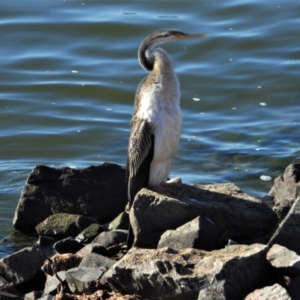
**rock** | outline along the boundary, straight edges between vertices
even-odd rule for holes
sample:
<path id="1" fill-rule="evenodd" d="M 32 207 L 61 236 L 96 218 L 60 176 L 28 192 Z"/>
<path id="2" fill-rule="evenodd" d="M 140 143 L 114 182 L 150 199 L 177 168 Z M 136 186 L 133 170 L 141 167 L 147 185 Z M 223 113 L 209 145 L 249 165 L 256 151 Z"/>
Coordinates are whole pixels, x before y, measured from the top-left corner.
<path id="1" fill-rule="evenodd" d="M 78 242 L 77 240 L 70 237 L 59 241 L 54 244 L 53 247 L 59 254 L 70 253 L 75 253 L 84 247 L 82 243 Z"/>
<path id="2" fill-rule="evenodd" d="M 268 252 L 267 255 L 267 259 L 271 264 L 273 267 L 281 269 L 287 273 L 289 274 L 300 275 L 300 256 L 298 255 L 293 251 L 291 251 L 285 247 L 275 244 L 274 244 Z"/>
<path id="3" fill-rule="evenodd" d="M 295 241 L 295 237 L 300 237 L 300 196 L 295 202 L 286 216 L 274 234 L 269 241 L 269 245 L 278 244 L 287 248 L 290 250 L 295 251 L 300 256 L 300 243 Z"/>
<path id="4" fill-rule="evenodd" d="M 258 289 L 253 292 L 246 297 L 245 300 L 291 300 L 291 298 L 287 292 L 285 288 L 278 284 L 273 284 L 275 285 L 265 287 L 261 289 Z"/>
<path id="5" fill-rule="evenodd" d="M 84 267 L 88 268 L 97 267 L 101 267 L 105 269 L 107 269 L 111 267 L 112 265 L 116 263 L 116 261 L 102 255 L 94 253 L 87 253 L 83 258 L 80 264 L 79 263 L 79 268 Z"/>
<path id="6" fill-rule="evenodd" d="M 78 267 L 83 257 L 79 254 L 57 254 L 52 257 L 47 259 L 41 269 L 48 275 L 53 276 L 55 272 L 63 271 L 67 271 L 69 269 L 73 268 Z"/>
<path id="7" fill-rule="evenodd" d="M 294 277 L 296 278 L 291 279 L 286 289 L 293 300 L 297 300 L 299 298 L 300 292 L 300 276 Z"/>
<path id="8" fill-rule="evenodd" d="M 105 247 L 104 247 L 101 245 L 96 243 L 92 243 L 87 245 L 86 246 L 77 252 L 77 254 L 85 256 L 86 255 L 89 253 L 94 253 L 99 254 L 104 256 L 108 256 L 109 254 Z"/>
<path id="9" fill-rule="evenodd" d="M 33 169 L 29 175 L 27 182 L 23 190 L 15 212 L 14 222 L 14 227 L 22 232 L 29 233 L 35 232 L 35 226 L 53 214 L 58 213 L 67 213 L 88 216 L 97 217 L 99 223 L 106 223 L 111 221 L 116 216 L 123 211 L 127 201 L 127 188 L 125 182 L 125 170 L 119 166 L 114 164 L 105 163 L 100 166 L 93 166 L 83 169 L 62 168 L 60 169 L 51 168 L 46 166 L 38 166 Z"/>
<path id="10" fill-rule="evenodd" d="M 274 185 L 268 194 L 274 198 L 275 204 L 281 208 L 281 210 L 290 208 L 297 198 L 300 197 L 300 163 L 293 163 L 288 166 L 285 170 L 284 174 L 278 177 L 274 181 Z M 278 207 L 277 210 L 280 210 Z"/>
<path id="11" fill-rule="evenodd" d="M 39 235 L 54 237 L 58 239 L 66 237 L 75 237 L 83 230 L 92 224 L 93 222 L 92 220 L 86 217 L 80 215 L 76 215 L 64 213 L 58 213 L 50 216 L 42 222 L 36 226 L 36 230 Z"/>
<path id="12" fill-rule="evenodd" d="M 71 269 L 66 272 L 66 280 L 68 284 L 68 286 L 72 293 L 78 292 L 76 293 L 90 292 L 93 288 L 95 285 L 95 281 L 100 278 L 103 273 L 104 273 L 106 269 L 97 267 L 98 268 L 88 268 L 80 267 L 82 268 L 77 268 Z"/>
<path id="13" fill-rule="evenodd" d="M 209 251 L 215 249 L 219 246 L 219 241 L 217 229 L 214 223 L 210 220 L 208 218 L 199 216 L 193 220 L 174 230 L 169 230 L 164 233 L 163 234 L 160 239 L 157 248 L 170 247 L 177 250 L 187 248 L 192 248 L 201 249 Z"/>
<path id="14" fill-rule="evenodd" d="M 118 292 L 126 294 L 135 293 L 147 298 L 150 294 L 152 300 L 159 299 L 197 299 L 199 292 L 204 289 L 210 286 L 212 290 L 218 290 L 220 295 L 226 295 L 226 299 L 234 300 L 243 298 L 254 289 L 262 287 L 266 283 L 274 284 L 273 272 L 272 268 L 265 259 L 266 254 L 269 248 L 267 246 L 259 244 L 252 245 L 238 245 L 230 246 L 224 249 L 208 252 L 203 250 L 193 249 L 185 249 L 177 251 L 170 248 L 152 249 L 145 249 L 133 248 L 119 261 L 115 264 L 105 273 L 101 279 L 101 284 L 108 282 L 112 289 Z"/>
<path id="15" fill-rule="evenodd" d="M 175 199 L 143 188 L 136 196 L 130 212 L 130 220 L 135 238 L 134 246 L 144 248 L 156 248 L 161 235 L 167 230 L 175 229 L 201 215 L 211 219 L 217 227 L 219 236 L 227 232 L 228 238 L 241 243 L 251 243 L 265 236 L 269 237 L 274 231 L 277 225 L 277 218 L 275 213 L 266 205 L 257 199 L 241 192 L 235 185 L 231 184 L 203 185 L 191 186 L 182 184 L 179 192 Z"/>
<path id="16" fill-rule="evenodd" d="M 124 212 L 123 212 L 115 218 L 108 226 L 109 230 L 113 230 L 120 229 L 128 230 L 129 224 L 129 217 L 128 213 Z"/>
<path id="17" fill-rule="evenodd" d="M 31 247 L 25 248 L 1 259 L 0 260 L 0 274 L 6 281 L 10 282 L 19 283 L 26 282 L 32 279 L 37 274 L 46 258 L 45 254 L 42 253 L 39 246 L 34 246 L 36 247 Z"/>
<path id="18" fill-rule="evenodd" d="M 87 243 L 91 242 L 94 238 L 102 232 L 104 231 L 103 226 L 99 225 L 101 224 L 93 223 L 82 231 L 76 238 L 77 241 L 81 243 Z"/>
<path id="19" fill-rule="evenodd" d="M 54 275 L 54 276 L 47 278 L 44 291 L 44 294 L 51 294 L 55 295 L 58 289 L 61 288 L 61 283 L 63 283 L 65 281 L 66 277 L 66 271 L 59 271 L 58 273 L 57 271 L 57 276 Z M 59 280 L 58 278 L 59 276 Z"/>
<path id="20" fill-rule="evenodd" d="M 41 291 L 32 291 L 34 292 L 27 293 L 24 298 L 24 300 L 36 300 L 40 299 L 43 295 L 43 292 Z"/>
<path id="21" fill-rule="evenodd" d="M 126 241 L 127 239 L 127 235 L 128 231 L 126 230 L 112 230 L 114 231 L 102 232 L 91 242 L 99 244 L 104 247 L 107 248 L 113 245 L 121 243 Z"/>

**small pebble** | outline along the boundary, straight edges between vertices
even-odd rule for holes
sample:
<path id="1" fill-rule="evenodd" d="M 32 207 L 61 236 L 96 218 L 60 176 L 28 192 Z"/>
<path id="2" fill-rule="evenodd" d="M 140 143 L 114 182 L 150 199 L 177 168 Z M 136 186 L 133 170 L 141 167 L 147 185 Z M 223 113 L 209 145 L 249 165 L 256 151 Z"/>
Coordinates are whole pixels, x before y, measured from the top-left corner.
<path id="1" fill-rule="evenodd" d="M 262 106 L 266 106 L 267 104 L 263 102 L 261 102 L 260 105 Z"/>
<path id="2" fill-rule="evenodd" d="M 200 98 L 193 98 L 194 101 L 200 101 Z"/>

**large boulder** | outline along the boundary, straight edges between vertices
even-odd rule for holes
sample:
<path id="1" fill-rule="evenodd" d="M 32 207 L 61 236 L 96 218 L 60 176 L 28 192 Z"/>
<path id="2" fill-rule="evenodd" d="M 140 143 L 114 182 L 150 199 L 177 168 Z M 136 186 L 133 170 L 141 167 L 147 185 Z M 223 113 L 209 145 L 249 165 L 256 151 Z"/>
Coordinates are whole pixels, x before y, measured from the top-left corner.
<path id="1" fill-rule="evenodd" d="M 259 244 L 252 245 L 238 245 L 230 246 L 224 249 L 208 252 L 203 250 L 193 249 L 185 249 L 177 251 L 169 248 L 153 249 L 147 249 L 133 248 L 119 261 L 110 268 L 103 276 L 101 280 L 103 284 L 108 283 L 112 289 L 124 294 L 129 293 L 135 293 L 147 298 L 151 295 L 151 300 L 162 299 L 166 300 L 171 299 L 197 299 L 199 292 L 208 287 L 215 291 L 216 299 L 243 299 L 249 293 L 255 289 L 262 287 L 266 284 L 274 284 L 272 268 L 265 259 L 269 247 Z"/>
<path id="2" fill-rule="evenodd" d="M 205 185 L 186 185 L 182 184 L 179 191 L 175 197 L 160 194 L 143 188 L 136 196 L 130 212 L 130 220 L 135 238 L 134 246 L 144 248 L 156 248 L 159 240 L 161 236 L 166 230 L 175 229 L 199 216 L 207 217 L 213 221 L 217 228 L 219 236 L 225 235 L 227 239 L 224 244 L 230 239 L 242 243 L 249 243 L 254 242 L 267 235 L 268 237 L 274 232 L 277 225 L 277 216 L 268 206 L 258 199 L 250 196 L 241 192 L 240 189 L 231 183 L 227 184 Z"/>
<path id="3" fill-rule="evenodd" d="M 291 298 L 285 288 L 278 284 L 273 284 L 275 285 L 265 287 L 261 289 L 258 289 L 253 292 L 246 297 L 245 300 L 291 300 Z"/>
<path id="4" fill-rule="evenodd" d="M 119 166 L 114 164 L 105 163 L 100 166 L 93 166 L 83 169 L 73 169 L 68 167 L 57 169 L 45 166 L 38 166 L 33 169 L 29 175 L 16 209 L 13 223 L 15 228 L 21 232 L 30 233 L 35 232 L 35 226 L 51 215 L 57 213 L 66 213 L 97 217 L 99 222 L 105 223 L 110 221 L 123 211 L 127 202 L 127 196 L 125 181 L 125 170 Z"/>
<path id="5" fill-rule="evenodd" d="M 298 238 L 300 235 L 300 196 L 293 205 L 290 210 L 270 240 L 268 245 L 278 244 L 282 246 L 286 247 L 290 250 L 295 251 L 300 256 L 300 243 L 298 242 Z"/>

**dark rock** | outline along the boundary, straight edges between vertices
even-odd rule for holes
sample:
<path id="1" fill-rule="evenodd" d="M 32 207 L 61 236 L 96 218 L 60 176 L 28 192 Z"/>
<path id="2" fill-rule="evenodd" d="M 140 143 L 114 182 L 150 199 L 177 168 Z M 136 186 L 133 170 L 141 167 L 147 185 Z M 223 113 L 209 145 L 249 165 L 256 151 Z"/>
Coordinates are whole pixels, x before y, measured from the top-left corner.
<path id="1" fill-rule="evenodd" d="M 100 280 L 104 285 L 107 281 L 112 289 L 121 293 L 134 293 L 148 298 L 150 294 L 152 300 L 159 299 L 197 299 L 200 291 L 210 286 L 212 290 L 218 291 L 218 295 L 225 295 L 227 299 L 233 300 L 238 299 L 242 299 L 253 290 L 257 288 L 263 287 L 263 284 L 274 284 L 273 270 L 266 260 L 265 257 L 268 250 L 268 246 L 257 244 L 251 245 L 238 245 L 230 246 L 224 249 L 208 252 L 203 250 L 193 249 L 185 249 L 177 251 L 169 248 L 153 249 L 145 249 L 133 248 L 119 261 L 110 268 Z"/>
<path id="2" fill-rule="evenodd" d="M 288 274 L 300 275 L 300 256 L 295 253 L 295 252 L 290 250 L 285 247 L 275 244 L 274 244 L 268 252 L 267 255 L 267 259 L 271 264 L 273 267 L 278 268 L 284 271 Z"/>
<path id="3" fill-rule="evenodd" d="M 70 237 L 65 239 L 64 239 L 57 242 L 53 245 L 53 247 L 59 254 L 70 253 L 75 253 L 84 247 L 82 243 L 78 242 L 77 240 Z"/>
<path id="4" fill-rule="evenodd" d="M 94 253 L 99 254 L 104 256 L 108 256 L 109 254 L 105 247 L 96 243 L 93 243 L 89 244 L 77 252 L 77 254 L 85 256 L 86 255 L 89 253 Z"/>
<path id="5" fill-rule="evenodd" d="M 107 269 L 111 267 L 112 265 L 116 263 L 116 261 L 102 255 L 94 253 L 87 253 L 83 258 L 79 266 L 79 268 L 83 267 L 90 268 L 103 267 L 101 268 Z"/>
<path id="6" fill-rule="evenodd" d="M 114 231 L 103 232 L 98 235 L 93 241 L 93 243 L 96 243 L 101 245 L 106 248 L 110 247 L 110 246 L 124 242 L 127 240 L 127 235 L 128 231 L 126 230 L 112 230 Z"/>
<path id="7" fill-rule="evenodd" d="M 187 248 L 193 248 L 205 250 L 209 251 L 215 249 L 219 246 L 219 241 L 217 229 L 214 223 L 210 220 L 208 218 L 199 216 L 193 220 L 174 230 L 169 230 L 164 233 L 161 237 L 157 248 L 170 247 L 177 250 Z"/>
<path id="8" fill-rule="evenodd" d="M 76 254 L 57 254 L 52 257 L 47 259 L 41 269 L 48 275 L 52 276 L 57 272 L 62 271 L 66 271 L 69 269 L 73 268 L 78 267 L 82 259 L 82 255 Z"/>
<path id="9" fill-rule="evenodd" d="M 266 234 L 268 238 L 274 231 L 277 225 L 277 218 L 275 213 L 266 205 L 257 199 L 241 192 L 234 184 L 223 184 L 196 186 L 191 186 L 182 184 L 179 192 L 175 199 L 143 188 L 136 196 L 130 212 L 130 219 L 135 237 L 134 246 L 144 248 L 156 248 L 161 235 L 167 230 L 174 229 L 188 222 L 201 215 L 207 217 L 213 221 L 217 227 L 219 236 L 228 231 L 228 238 L 238 242 L 252 243 Z"/>
<path id="10" fill-rule="evenodd" d="M 40 269 L 44 262 L 46 258 L 45 254 L 42 253 L 39 246 L 34 246 L 36 247 L 25 248 L 1 259 L 0 260 L 0 274 L 5 280 L 9 282 L 20 283 L 25 282 L 31 280 Z"/>
<path id="11" fill-rule="evenodd" d="M 93 223 L 82 231 L 76 238 L 77 241 L 81 243 L 87 243 L 91 242 L 94 238 L 102 232 L 104 231 L 103 227 L 99 224 L 95 223 Z"/>
<path id="12" fill-rule="evenodd" d="M 295 237 L 300 237 L 300 196 L 296 201 L 291 208 L 289 212 L 280 225 L 277 230 L 269 241 L 269 245 L 278 244 L 284 246 L 290 250 L 295 251 L 300 256 L 300 243 L 295 241 Z"/>
<path id="13" fill-rule="evenodd" d="M 300 291 L 300 276 L 298 276 L 296 277 L 291 279 L 286 288 L 289 294 L 293 300 L 295 300 L 299 299 Z"/>
<path id="14" fill-rule="evenodd" d="M 80 267 L 82 268 L 77 268 L 71 269 L 66 272 L 66 280 L 71 291 L 73 293 L 78 292 L 76 293 L 90 292 L 92 291 L 95 285 L 96 280 L 98 280 L 106 270 L 105 268 L 86 268 Z"/>
<path id="15" fill-rule="evenodd" d="M 295 163 L 289 165 L 285 170 L 284 174 L 278 177 L 274 180 L 274 184 L 272 188 L 268 194 L 274 198 L 275 205 L 276 203 L 275 208 L 278 213 L 280 218 L 283 218 L 295 201 L 300 195 L 300 163 Z"/>
<path id="16" fill-rule="evenodd" d="M 54 275 L 54 276 L 47 278 L 44 291 L 44 294 L 51 294 L 55 295 L 58 289 L 61 288 L 61 284 L 65 281 L 66 277 L 66 271 L 59 271 L 58 273 L 57 271 L 57 276 Z"/>
<path id="17" fill-rule="evenodd" d="M 291 298 L 285 288 L 278 284 L 273 284 L 275 285 L 265 287 L 261 289 L 258 289 L 253 292 L 246 297 L 245 300 L 291 300 Z"/>
<path id="18" fill-rule="evenodd" d="M 129 214 L 125 212 L 123 212 L 115 218 L 108 226 L 109 230 L 113 230 L 120 229 L 128 230 L 129 224 Z"/>
<path id="19" fill-rule="evenodd" d="M 92 166 L 85 169 L 78 169 L 66 168 L 56 169 L 45 166 L 38 166 L 34 169 L 30 173 L 15 212 L 14 222 L 14 227 L 22 232 L 28 233 L 35 232 L 35 226 L 53 214 L 58 213 L 66 213 L 97 217 L 100 223 L 110 222 L 113 218 L 123 211 L 127 201 L 127 196 L 125 180 L 125 170 L 119 166 L 114 164 L 105 163 L 100 166 Z"/>
<path id="20" fill-rule="evenodd" d="M 86 217 L 80 215 L 76 215 L 64 213 L 58 213 L 53 215 L 52 215 L 36 226 L 36 230 L 39 235 L 54 237 L 58 239 L 66 237 L 75 237 L 83 230 L 92 224 L 93 222 L 92 220 Z"/>

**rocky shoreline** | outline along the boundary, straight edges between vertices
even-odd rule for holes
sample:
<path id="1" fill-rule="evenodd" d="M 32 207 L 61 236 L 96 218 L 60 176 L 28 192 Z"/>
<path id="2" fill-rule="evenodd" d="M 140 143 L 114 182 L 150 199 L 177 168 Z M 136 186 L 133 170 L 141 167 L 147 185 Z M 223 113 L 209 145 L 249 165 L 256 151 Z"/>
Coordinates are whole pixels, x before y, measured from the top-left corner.
<path id="1" fill-rule="evenodd" d="M 56 169 L 45 166 L 36 166 L 29 175 L 16 209 L 13 223 L 16 230 L 27 235 L 35 236 L 38 241 L 35 246 L 26 248 L 0 259 L 0 299 L 53 300 L 72 299 L 109 300 L 126 299 L 137 300 L 166 299 L 170 300 L 209 299 L 283 300 L 300 298 L 300 162 L 288 166 L 283 175 L 276 178 L 269 194 L 261 198 L 253 197 L 244 193 L 232 183 L 208 185 L 189 185 L 178 183 L 176 192 L 161 194 L 143 188 L 137 195 L 129 214 L 124 211 L 127 203 L 124 169 L 114 164 L 105 163 L 100 166 L 93 166 L 80 170 L 68 168 Z M 135 236 L 133 248 L 126 254 L 126 239 L 129 219 Z M 54 249 L 54 255 L 49 255 L 49 247 Z"/>

